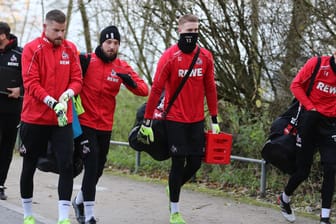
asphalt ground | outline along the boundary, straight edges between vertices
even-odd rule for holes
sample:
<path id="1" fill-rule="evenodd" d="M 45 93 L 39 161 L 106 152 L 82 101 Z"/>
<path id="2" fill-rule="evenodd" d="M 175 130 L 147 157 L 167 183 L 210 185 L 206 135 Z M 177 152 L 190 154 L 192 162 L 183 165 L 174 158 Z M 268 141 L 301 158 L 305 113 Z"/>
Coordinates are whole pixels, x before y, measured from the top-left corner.
<path id="1" fill-rule="evenodd" d="M 118 176 L 107 173 L 103 175 L 98 184 L 97 189 L 95 212 L 99 224 L 169 224 L 168 199 L 165 193 L 165 184 L 143 180 L 136 180 L 126 177 Z M 273 223 L 285 224 L 289 222 L 286 222 L 280 213 L 279 209 L 271 206 L 267 207 L 262 207 L 238 202 L 238 201 L 220 196 L 212 196 L 208 194 L 197 192 L 191 190 L 183 189 L 181 194 L 180 203 L 181 213 L 188 224 L 262 224 Z M 58 215 L 57 204 L 58 199 L 57 192 L 57 186 L 58 176 L 54 174 L 37 171 L 35 175 L 35 179 L 33 203 L 33 211 L 38 224 L 56 224 Z M 0 201 L 0 224 L 18 224 L 23 223 L 23 218 L 19 188 L 19 180 L 21 168 L 21 157 L 15 156 L 11 165 L 6 184 L 6 193 L 9 198 L 5 201 Z M 319 223 L 317 219 L 314 220 L 300 216 L 297 216 L 296 224 L 315 224 Z M 73 198 L 80 188 L 81 175 L 75 178 L 73 196 Z M 70 213 L 70 219 L 73 224 L 77 224 L 72 207 Z"/>

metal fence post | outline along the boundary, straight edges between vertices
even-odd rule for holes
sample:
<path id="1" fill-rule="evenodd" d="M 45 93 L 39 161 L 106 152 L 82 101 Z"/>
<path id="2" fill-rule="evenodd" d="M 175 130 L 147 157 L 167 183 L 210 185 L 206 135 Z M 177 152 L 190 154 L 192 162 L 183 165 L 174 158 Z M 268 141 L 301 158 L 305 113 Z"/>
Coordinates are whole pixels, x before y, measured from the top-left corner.
<path id="1" fill-rule="evenodd" d="M 139 166 L 140 168 L 141 158 L 141 152 L 137 151 L 136 150 L 135 163 L 135 168 L 134 173 L 137 173 L 138 171 Z"/>
<path id="2" fill-rule="evenodd" d="M 266 193 L 266 174 L 267 170 L 266 165 L 266 161 L 264 160 L 262 160 L 261 165 L 261 178 L 260 189 L 260 193 L 261 197 L 265 197 Z"/>
<path id="3" fill-rule="evenodd" d="M 231 155 L 230 159 L 233 160 L 241 161 L 246 162 L 258 163 L 261 164 L 261 168 L 260 187 L 260 194 L 263 198 L 265 196 L 266 190 L 266 178 L 267 180 L 266 173 L 266 161 L 262 159 L 263 160 L 258 159 L 242 157 L 238 156 Z M 135 157 L 135 168 L 134 173 L 137 173 L 139 168 L 141 164 L 141 152 L 138 152 L 137 150 Z M 128 146 L 129 148 L 129 143 L 127 142 L 123 142 L 110 140 L 110 144 L 125 146 Z"/>

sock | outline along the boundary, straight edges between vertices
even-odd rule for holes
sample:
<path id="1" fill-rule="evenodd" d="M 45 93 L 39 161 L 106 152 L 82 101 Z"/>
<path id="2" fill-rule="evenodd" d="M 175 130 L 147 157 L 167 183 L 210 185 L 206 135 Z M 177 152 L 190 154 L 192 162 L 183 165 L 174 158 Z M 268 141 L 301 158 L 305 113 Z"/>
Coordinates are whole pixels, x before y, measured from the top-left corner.
<path id="1" fill-rule="evenodd" d="M 24 212 L 24 218 L 29 217 L 27 216 L 32 216 L 33 212 L 32 214 L 32 198 L 23 198 L 21 199 L 22 201 L 22 205 Z"/>
<path id="2" fill-rule="evenodd" d="M 330 216 L 330 210 L 332 209 L 326 208 L 322 208 L 321 211 L 321 218 L 329 218 Z"/>
<path id="3" fill-rule="evenodd" d="M 171 202 L 171 214 L 179 212 L 179 203 L 177 202 Z"/>
<path id="4" fill-rule="evenodd" d="M 84 199 L 83 201 L 83 195 L 82 191 L 79 191 L 76 197 L 75 203 L 78 205 L 79 204 L 83 203 Z"/>
<path id="5" fill-rule="evenodd" d="M 94 201 L 84 201 L 84 207 L 85 221 L 88 222 L 93 216 L 94 218 Z"/>
<path id="6" fill-rule="evenodd" d="M 286 194 L 284 191 L 282 194 L 282 198 L 283 202 L 288 203 L 290 202 L 290 196 L 286 195 Z"/>
<path id="7" fill-rule="evenodd" d="M 61 221 L 65 219 L 68 219 L 69 215 L 70 203 L 70 201 L 63 200 L 59 200 L 58 203 L 58 209 L 59 217 L 58 221 Z"/>

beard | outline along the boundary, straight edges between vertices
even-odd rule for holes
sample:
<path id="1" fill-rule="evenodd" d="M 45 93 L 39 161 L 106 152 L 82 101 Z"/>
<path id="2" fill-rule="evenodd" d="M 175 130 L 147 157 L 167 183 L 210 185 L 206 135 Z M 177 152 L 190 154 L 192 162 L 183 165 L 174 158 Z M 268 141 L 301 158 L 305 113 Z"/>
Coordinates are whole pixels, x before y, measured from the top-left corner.
<path id="1" fill-rule="evenodd" d="M 55 39 L 53 42 L 54 45 L 56 46 L 60 46 L 62 43 L 63 39 Z"/>
<path id="2" fill-rule="evenodd" d="M 117 57 L 117 53 L 113 52 L 106 52 L 104 53 L 107 58 L 111 61 L 112 61 Z"/>

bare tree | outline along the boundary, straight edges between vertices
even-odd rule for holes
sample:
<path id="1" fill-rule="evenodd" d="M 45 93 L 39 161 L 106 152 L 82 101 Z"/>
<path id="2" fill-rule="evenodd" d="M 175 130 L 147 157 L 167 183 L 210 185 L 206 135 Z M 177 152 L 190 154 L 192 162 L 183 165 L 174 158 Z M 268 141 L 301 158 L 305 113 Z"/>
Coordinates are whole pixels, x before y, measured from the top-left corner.
<path id="1" fill-rule="evenodd" d="M 85 43 L 87 52 L 91 52 L 92 50 L 91 40 L 90 27 L 88 18 L 85 5 L 83 1 L 84 0 L 78 0 L 78 5 L 82 20 L 84 33 Z"/>

